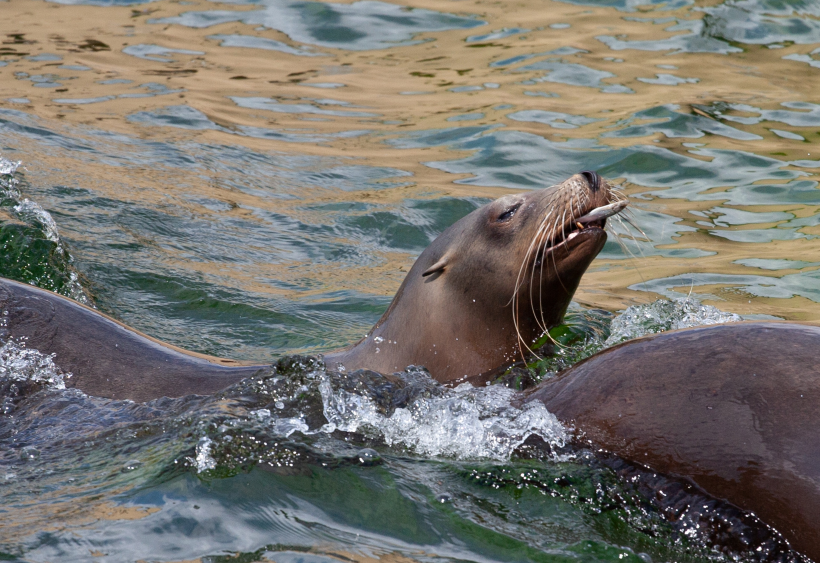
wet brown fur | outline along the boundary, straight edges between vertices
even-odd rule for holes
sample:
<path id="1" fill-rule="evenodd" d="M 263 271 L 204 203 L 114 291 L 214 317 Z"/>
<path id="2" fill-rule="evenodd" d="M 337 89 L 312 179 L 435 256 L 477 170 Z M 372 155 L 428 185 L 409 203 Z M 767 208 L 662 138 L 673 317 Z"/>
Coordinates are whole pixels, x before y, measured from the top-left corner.
<path id="1" fill-rule="evenodd" d="M 583 274 L 606 241 L 604 229 L 594 226 L 582 230 L 571 240 L 551 250 L 547 250 L 555 240 L 563 238 L 576 228 L 575 220 L 592 210 L 616 200 L 617 196 L 606 182 L 596 176 L 592 181 L 587 173 L 575 175 L 560 184 L 541 190 L 503 197 L 476 210 L 449 227 L 422 253 L 408 274 L 387 311 L 365 338 L 349 348 L 324 356 L 329 368 L 342 369 L 366 368 L 385 373 L 401 372 L 409 365 L 423 365 L 439 382 L 448 382 L 482 374 L 513 362 L 527 352 L 533 342 L 561 320 Z M 500 220 L 511 211 L 509 220 Z"/>
<path id="2" fill-rule="evenodd" d="M 605 350 L 542 384 L 525 399 L 541 401 L 551 413 L 577 429 L 580 439 L 665 474 L 689 479 L 715 498 L 723 499 L 754 514 L 780 532 L 795 549 L 820 562 L 820 363 L 817 358 L 820 347 L 820 327 L 787 323 L 740 323 L 696 328 L 645 337 Z"/>

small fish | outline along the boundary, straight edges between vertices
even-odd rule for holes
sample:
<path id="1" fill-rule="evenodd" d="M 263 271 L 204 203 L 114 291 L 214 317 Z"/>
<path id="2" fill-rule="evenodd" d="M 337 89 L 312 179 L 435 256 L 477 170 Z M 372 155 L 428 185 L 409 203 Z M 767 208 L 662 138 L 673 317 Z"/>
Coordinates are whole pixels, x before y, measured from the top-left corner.
<path id="1" fill-rule="evenodd" d="M 607 218 L 620 212 L 628 205 L 629 201 L 627 200 L 622 200 L 607 205 L 596 208 L 591 211 L 582 217 L 575 220 L 579 223 L 588 223 Z"/>

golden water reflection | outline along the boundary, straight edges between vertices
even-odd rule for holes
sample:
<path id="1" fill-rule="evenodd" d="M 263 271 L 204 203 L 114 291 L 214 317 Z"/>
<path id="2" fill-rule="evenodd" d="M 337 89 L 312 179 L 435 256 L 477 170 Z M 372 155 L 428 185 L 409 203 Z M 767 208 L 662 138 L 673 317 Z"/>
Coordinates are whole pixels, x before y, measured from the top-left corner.
<path id="1" fill-rule="evenodd" d="M 226 187 L 223 170 L 208 177 L 162 166 L 127 167 L 73 158 L 37 142 L 14 141 L 32 177 L 59 177 L 91 187 L 97 196 L 156 207 L 170 206 L 207 222 L 220 213 L 257 221 L 259 210 L 286 215 L 307 224 L 323 222 L 322 206 L 338 202 L 365 202 L 397 210 L 405 200 L 456 197 L 493 198 L 516 189 L 488 182 L 471 182 L 472 171 L 433 165 L 470 157 L 473 151 L 452 144 L 409 146 L 391 141 L 413 132 L 471 126 L 519 131 L 556 143 L 591 142 L 590 151 L 647 146 L 708 164 L 713 158 L 704 151 L 737 151 L 781 161 L 781 170 L 798 172 L 779 181 L 775 173 L 760 184 L 808 181 L 813 191 L 820 149 L 814 149 L 820 129 L 810 107 L 783 107 L 781 103 L 812 102 L 818 85 L 814 45 L 791 40 L 773 44 L 741 44 L 693 32 L 720 2 L 712 0 L 674 9 L 649 5 L 630 11 L 570 3 L 414 0 L 402 4 L 480 21 L 486 25 L 417 34 L 415 43 L 374 50 L 349 50 L 301 43 L 269 27 L 232 21 L 201 27 L 181 26 L 188 14 L 206 11 L 250 12 L 260 5 L 168 0 L 125 6 L 66 5 L 35 0 L 11 0 L 0 5 L 3 16 L 0 79 L 0 107 L 36 115 L 51 128 L 74 136 L 92 130 L 150 140 L 233 145 L 286 157 L 324 157 L 407 172 L 354 192 L 306 187 L 293 198 L 273 199 Z M 635 198 L 636 220 L 645 212 L 670 215 L 675 232 L 653 240 L 657 252 L 625 260 L 604 256 L 593 265 L 576 297 L 582 303 L 614 310 L 670 292 L 701 294 L 727 311 L 820 321 L 820 304 L 808 290 L 770 296 L 747 289 L 814 271 L 818 265 L 818 196 L 798 201 L 744 202 L 721 196 L 736 184 L 718 185 L 694 197 L 663 197 L 663 188 L 625 181 L 622 188 Z M 260 281 L 269 278 L 312 286 L 316 295 L 342 289 L 392 296 L 416 254 L 412 250 L 372 248 L 370 262 L 338 270 L 276 254 L 276 241 L 271 242 L 272 259 L 231 267 L 196 259 L 167 240 L 143 240 L 157 247 L 157 262 L 219 277 L 226 286 L 262 293 L 291 294 Z M 671 115 L 683 115 L 696 125 L 663 130 Z M 558 163 L 549 168 L 556 181 L 574 172 Z M 753 243 L 744 230 L 772 231 Z M 763 268 L 758 260 L 781 261 L 782 269 Z M 715 284 L 701 277 L 686 281 L 690 274 L 715 274 Z M 635 116 L 665 105 L 667 114 Z M 669 255 L 668 250 L 696 249 L 695 254 Z M 197 202 L 224 202 L 222 211 Z M 168 106 L 184 106 L 182 113 L 168 114 Z M 737 221 L 720 220 L 737 211 Z M 92 236 L 72 231 L 76 240 Z M 789 229 L 777 227 L 803 220 Z"/>

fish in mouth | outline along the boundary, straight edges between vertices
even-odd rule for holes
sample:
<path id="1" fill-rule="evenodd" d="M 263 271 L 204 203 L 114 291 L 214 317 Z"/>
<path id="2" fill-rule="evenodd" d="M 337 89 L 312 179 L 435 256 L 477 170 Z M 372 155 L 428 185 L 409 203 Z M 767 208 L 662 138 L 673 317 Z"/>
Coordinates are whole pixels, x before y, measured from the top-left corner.
<path id="1" fill-rule="evenodd" d="M 621 199 L 596 208 L 582 216 L 576 219 L 571 220 L 570 225 L 571 229 L 566 235 L 563 229 L 555 239 L 551 239 L 548 244 L 543 247 L 536 258 L 536 266 L 540 265 L 544 255 L 555 250 L 564 244 L 569 242 L 579 234 L 593 229 L 604 230 L 606 225 L 606 219 L 613 216 L 617 215 L 627 207 L 630 202 L 626 199 Z"/>
<path id="2" fill-rule="evenodd" d="M 623 194 L 596 173 L 586 171 L 575 175 L 564 182 L 541 191 L 531 204 L 537 216 L 537 226 L 525 255 L 521 261 L 511 301 L 514 326 L 519 337 L 518 350 L 521 360 L 528 353 L 534 353 L 530 345 L 539 339 L 561 320 L 581 277 L 591 261 L 600 251 L 607 239 L 605 230 L 608 219 L 616 217 L 627 208 L 629 201 Z"/>

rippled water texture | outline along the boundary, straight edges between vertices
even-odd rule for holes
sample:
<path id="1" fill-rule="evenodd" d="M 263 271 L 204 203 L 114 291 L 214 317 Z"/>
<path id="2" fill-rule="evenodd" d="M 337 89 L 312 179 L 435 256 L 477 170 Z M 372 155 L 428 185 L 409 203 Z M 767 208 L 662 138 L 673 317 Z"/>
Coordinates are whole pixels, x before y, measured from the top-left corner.
<path id="1" fill-rule="evenodd" d="M 0 0 L 0 275 L 26 281 L 89 303 L 148 334 L 198 352 L 268 363 L 291 354 L 315 354 L 354 342 L 379 318 L 416 256 L 448 225 L 494 197 L 547 186 L 588 168 L 619 184 L 632 201 L 632 226 L 614 220 L 609 242 L 582 281 L 566 325 L 555 334 L 569 347 L 533 367 L 547 375 L 614 341 L 646 332 L 738 317 L 820 321 L 820 197 L 815 174 L 819 167 L 820 8 L 816 2 L 761 0 L 645 0 L 332 2 L 169 0 Z M 330 375 L 309 360 L 280 363 L 270 376 L 218 396 L 138 405 L 94 399 L 60 387 L 65 374 L 38 353 L 6 343 L 0 349 L 3 420 L 0 430 L 0 557 L 30 561 L 184 561 L 472 560 L 477 561 L 648 561 L 765 558 L 765 552 L 730 551 L 692 514 L 668 517 L 641 488 L 628 484 L 637 470 L 565 447 L 566 431 L 546 412 L 514 408 L 507 389 L 441 389 L 419 372 L 407 372 L 396 389 Z M 715 522 L 731 513 L 705 499 Z M 719 310 L 675 300 L 690 295 Z"/>

